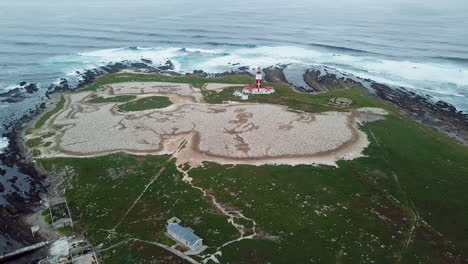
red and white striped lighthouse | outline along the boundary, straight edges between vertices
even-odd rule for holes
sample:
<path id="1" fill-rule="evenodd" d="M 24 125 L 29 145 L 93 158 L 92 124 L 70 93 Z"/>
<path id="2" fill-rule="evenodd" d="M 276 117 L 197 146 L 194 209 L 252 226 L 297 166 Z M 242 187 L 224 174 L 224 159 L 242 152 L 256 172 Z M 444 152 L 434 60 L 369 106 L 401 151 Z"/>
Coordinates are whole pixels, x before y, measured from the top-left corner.
<path id="1" fill-rule="evenodd" d="M 256 88 L 262 88 L 262 81 L 263 77 L 261 67 L 258 67 L 256 74 Z"/>
<path id="2" fill-rule="evenodd" d="M 261 67 L 258 67 L 256 72 L 255 85 L 254 87 L 245 87 L 243 90 L 244 93 L 249 94 L 270 94 L 275 92 L 274 88 L 272 87 L 264 87 L 262 86 L 263 76 Z"/>

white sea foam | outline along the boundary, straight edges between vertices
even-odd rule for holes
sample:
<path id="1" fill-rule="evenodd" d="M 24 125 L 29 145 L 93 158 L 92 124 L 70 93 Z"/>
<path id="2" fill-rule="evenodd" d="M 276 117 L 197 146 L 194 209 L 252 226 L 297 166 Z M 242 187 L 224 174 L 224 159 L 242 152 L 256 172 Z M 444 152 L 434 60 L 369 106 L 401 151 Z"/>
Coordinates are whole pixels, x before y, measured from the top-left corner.
<path id="1" fill-rule="evenodd" d="M 138 61 L 144 58 L 152 60 L 154 64 L 164 64 L 168 58 L 173 62 L 176 71 L 189 72 L 196 70 L 203 70 L 209 72 L 221 72 L 235 68 L 234 64 L 254 68 L 258 66 L 267 67 L 282 64 L 291 64 L 303 67 L 315 65 L 323 65 L 335 68 L 340 71 L 361 77 L 392 85 L 402 86 L 423 92 L 429 92 L 436 96 L 448 94 L 458 96 L 465 94 L 468 89 L 468 67 L 456 64 L 444 64 L 433 62 L 402 61 L 376 57 L 372 55 L 354 55 L 292 46 L 271 47 L 267 46 L 259 46 L 255 47 L 240 47 L 217 49 L 169 47 L 148 47 L 105 49 L 81 53 L 77 55 L 61 59 L 73 64 L 75 68 L 68 68 L 67 72 L 100 66 L 104 64 L 126 60 Z M 460 108 L 468 109 L 468 104 Z"/>
<path id="2" fill-rule="evenodd" d="M 19 88 L 19 85 L 18 85 L 14 84 L 16 85 L 11 85 L 0 89 L 0 91 L 5 92 L 12 90 L 16 88 Z"/>
<path id="3" fill-rule="evenodd" d="M 0 139 L 0 153 L 3 153 L 4 149 L 8 147 L 9 142 L 8 138 L 4 137 L 3 137 L 1 138 Z"/>

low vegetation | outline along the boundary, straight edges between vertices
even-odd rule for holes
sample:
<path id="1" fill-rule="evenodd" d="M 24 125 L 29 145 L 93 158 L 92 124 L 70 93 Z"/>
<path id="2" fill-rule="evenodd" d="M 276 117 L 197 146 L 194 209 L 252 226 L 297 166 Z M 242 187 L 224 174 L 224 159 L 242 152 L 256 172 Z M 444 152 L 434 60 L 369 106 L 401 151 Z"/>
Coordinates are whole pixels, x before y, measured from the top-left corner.
<path id="1" fill-rule="evenodd" d="M 397 110 L 363 94 L 361 90 L 354 88 L 313 95 L 296 93 L 286 85 L 274 83 L 277 93 L 272 95 L 251 96 L 248 101 L 286 105 L 292 109 L 313 112 L 347 109 L 327 104 L 331 97 L 345 97 L 353 100 L 352 108 L 369 106 L 385 108 L 391 113 L 385 120 L 364 124 L 362 128 L 371 142 L 365 152 L 366 157 L 338 163 L 338 167 L 320 166 L 276 166 L 220 165 L 207 162 L 204 167 L 191 170 L 189 174 L 197 185 L 216 197 L 219 202 L 231 210 L 239 210 L 257 223 L 257 236 L 251 240 L 244 240 L 227 245 L 218 258 L 224 263 L 462 263 L 468 248 L 465 231 L 468 217 L 468 194 L 465 189 L 468 184 L 468 148 L 432 129 L 423 127 L 408 118 L 400 116 Z M 120 263 L 131 259 L 133 263 L 177 263 L 180 259 L 156 246 L 135 239 L 170 244 L 164 233 L 167 218 L 177 216 L 211 247 L 203 254 L 213 253 L 217 246 L 236 238 L 239 234 L 227 220 L 200 191 L 183 182 L 182 176 L 169 156 L 134 156 L 121 153 L 92 158 L 61 158 L 36 160 L 41 167 L 64 177 L 63 188 L 76 223 L 75 231 L 84 235 L 95 245 L 102 245 L 103 263 Z M 86 90 L 94 90 L 105 84 L 114 82 L 143 81 L 188 82 L 201 87 L 205 82 L 250 83 L 252 78 L 246 76 L 233 76 L 217 79 L 129 74 L 125 73 L 101 77 Z M 233 88 L 219 92 L 203 91 L 206 102 L 213 103 L 239 99 L 232 96 Z M 131 107 L 161 104 L 140 102 Z M 249 228 L 249 223 L 235 220 Z M 41 144 L 36 140 L 29 144 Z"/>
<path id="2" fill-rule="evenodd" d="M 63 108 L 65 104 L 65 99 L 62 95 L 59 101 L 53 110 L 50 111 L 41 116 L 35 124 L 35 128 L 41 128 L 46 122 L 50 117 L 57 113 Z"/>
<path id="3" fill-rule="evenodd" d="M 96 97 L 91 99 L 86 102 L 90 103 L 117 103 L 128 102 L 132 100 L 136 99 L 136 96 L 124 95 L 122 96 L 115 96 L 106 98 L 100 97 Z"/>
<path id="4" fill-rule="evenodd" d="M 120 105 L 117 107 L 117 111 L 122 112 L 140 111 L 153 109 L 164 108 L 169 106 L 172 104 L 168 97 L 158 96 L 153 96 L 151 97 L 147 97 L 143 98 L 127 103 Z"/>
<path id="5" fill-rule="evenodd" d="M 192 188 L 181 180 L 182 175 L 176 170 L 174 160 L 170 160 L 168 156 L 133 156 L 125 154 L 115 154 L 96 158 L 72 158 L 38 159 L 38 164 L 49 171 L 63 175 L 65 179 L 64 186 L 70 186 L 65 193 L 72 215 L 77 223 L 74 227 L 78 233 L 83 234 L 95 245 L 103 244 L 103 249 L 127 238 L 134 238 L 162 243 L 167 243 L 168 239 L 164 234 L 166 222 L 169 218 L 176 216 L 182 220 L 184 225 L 190 226 L 197 234 L 205 239 L 207 244 L 219 245 L 226 240 L 234 239 L 238 232 L 228 223 L 226 218 L 219 214 L 202 195 L 200 191 Z M 132 256 L 144 263 L 144 253 L 134 243 L 130 243 L 125 246 L 131 248 L 133 253 L 129 253 L 125 250 L 119 251 L 116 255 L 111 252 L 102 254 L 107 263 L 116 263 Z M 127 213 L 133 203 L 144 190 L 153 177 L 157 177 L 155 181 L 144 193 L 138 203 Z M 104 232 L 113 228 L 115 228 L 115 233 Z M 119 255 L 119 261 L 111 262 L 115 257 Z M 153 250 L 155 246 L 149 246 Z M 136 257 L 141 254 L 140 258 Z"/>
<path id="6" fill-rule="evenodd" d="M 30 139 L 25 142 L 25 146 L 29 148 L 33 148 L 39 146 L 43 144 L 42 138 L 33 138 L 31 139 Z"/>

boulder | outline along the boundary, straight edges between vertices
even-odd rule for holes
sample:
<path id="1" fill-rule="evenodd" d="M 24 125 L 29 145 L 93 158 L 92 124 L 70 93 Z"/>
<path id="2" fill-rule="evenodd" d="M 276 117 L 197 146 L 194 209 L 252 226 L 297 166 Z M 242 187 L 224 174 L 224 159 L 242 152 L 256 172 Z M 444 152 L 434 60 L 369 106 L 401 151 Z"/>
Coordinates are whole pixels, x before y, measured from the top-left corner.
<path id="1" fill-rule="evenodd" d="M 24 85 L 24 89 L 26 90 L 26 92 L 31 94 L 37 92 L 38 90 L 37 84 L 33 83 L 31 83 L 25 86 Z"/>
<path id="2" fill-rule="evenodd" d="M 165 71 L 174 70 L 175 68 L 174 64 L 169 60 L 168 60 L 161 66 L 157 68 L 160 70 Z"/>

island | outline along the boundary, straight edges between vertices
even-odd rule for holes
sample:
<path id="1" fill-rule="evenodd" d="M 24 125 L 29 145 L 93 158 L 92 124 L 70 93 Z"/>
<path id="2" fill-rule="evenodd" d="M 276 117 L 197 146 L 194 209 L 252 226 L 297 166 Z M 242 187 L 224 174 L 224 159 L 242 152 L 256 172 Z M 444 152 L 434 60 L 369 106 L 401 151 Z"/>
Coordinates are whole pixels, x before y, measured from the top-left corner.
<path id="1" fill-rule="evenodd" d="M 80 259 L 86 263 L 122 263 L 130 260 L 135 263 L 455 263 L 464 261 L 463 251 L 468 248 L 464 232 L 468 216 L 466 191 L 468 170 L 468 148 L 440 131 L 422 125 L 405 114 L 396 105 L 372 95 L 356 82 L 338 83 L 339 88 L 313 94 L 297 91 L 279 78 L 266 83 L 276 90 L 270 94 L 251 94 L 247 97 L 235 96 L 236 92 L 255 82 L 251 75 L 236 75 L 213 78 L 197 76 L 178 76 L 122 72 L 99 77 L 93 83 L 78 90 L 60 94 L 55 105 L 36 118 L 24 132 L 23 140 L 30 158 L 38 168 L 47 173 L 48 190 L 43 207 L 27 219 L 37 234 L 50 243 L 50 259 Z"/>

